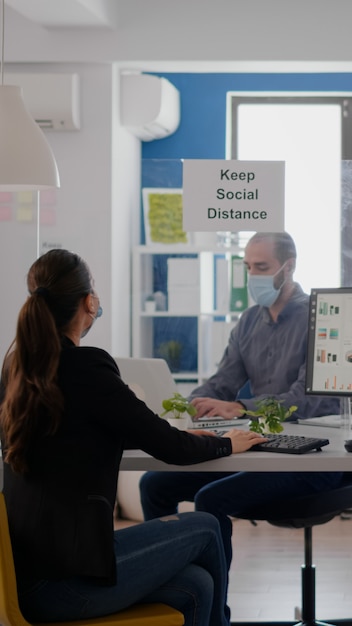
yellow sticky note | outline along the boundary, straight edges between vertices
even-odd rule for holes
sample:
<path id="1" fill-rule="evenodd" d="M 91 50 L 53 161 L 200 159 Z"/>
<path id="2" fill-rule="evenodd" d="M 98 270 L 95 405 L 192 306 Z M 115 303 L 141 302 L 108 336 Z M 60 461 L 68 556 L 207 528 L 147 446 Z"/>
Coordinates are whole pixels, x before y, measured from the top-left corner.
<path id="1" fill-rule="evenodd" d="M 33 192 L 29 191 L 24 191 L 22 192 L 18 192 L 17 197 L 19 203 L 22 204 L 28 204 L 33 202 Z"/>
<path id="2" fill-rule="evenodd" d="M 29 222 L 33 220 L 33 209 L 31 205 L 19 205 L 17 209 L 17 221 L 22 222 Z"/>

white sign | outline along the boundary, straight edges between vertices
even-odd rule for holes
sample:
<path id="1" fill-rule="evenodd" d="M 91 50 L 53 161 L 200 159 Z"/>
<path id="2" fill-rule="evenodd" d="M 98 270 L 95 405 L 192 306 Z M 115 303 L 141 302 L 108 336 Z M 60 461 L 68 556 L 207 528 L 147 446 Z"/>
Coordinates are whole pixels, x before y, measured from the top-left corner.
<path id="1" fill-rule="evenodd" d="M 185 231 L 233 231 L 280 232 L 284 230 L 285 180 L 285 161 L 200 160 L 183 160 L 183 227 Z"/>

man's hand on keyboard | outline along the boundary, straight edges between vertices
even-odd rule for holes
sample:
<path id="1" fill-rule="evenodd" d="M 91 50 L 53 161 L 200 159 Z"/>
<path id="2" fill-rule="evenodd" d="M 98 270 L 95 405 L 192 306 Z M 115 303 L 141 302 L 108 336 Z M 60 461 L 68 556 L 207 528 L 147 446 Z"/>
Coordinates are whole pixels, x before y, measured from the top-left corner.
<path id="1" fill-rule="evenodd" d="M 253 446 L 264 442 L 268 440 L 260 434 L 250 431 L 246 431 L 233 429 L 225 433 L 221 436 L 227 437 L 231 439 L 232 447 L 232 453 L 239 453 L 248 450 Z"/>
<path id="2" fill-rule="evenodd" d="M 197 410 L 197 415 L 192 419 L 198 419 L 206 416 L 210 418 L 216 416 L 220 416 L 226 419 L 231 419 L 235 417 L 243 417 L 244 404 L 237 402 L 229 402 L 207 397 L 196 397 L 191 402 Z"/>

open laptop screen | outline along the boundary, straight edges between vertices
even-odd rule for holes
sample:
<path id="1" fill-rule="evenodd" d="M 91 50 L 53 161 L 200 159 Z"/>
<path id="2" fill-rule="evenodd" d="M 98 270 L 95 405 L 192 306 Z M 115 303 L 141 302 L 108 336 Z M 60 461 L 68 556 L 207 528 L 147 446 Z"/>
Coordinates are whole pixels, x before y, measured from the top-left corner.
<path id="1" fill-rule="evenodd" d="M 162 401 L 173 396 L 173 394 L 177 391 L 177 387 L 170 370 L 165 360 L 157 358 L 144 358 L 116 357 L 115 359 L 120 371 L 121 376 L 125 383 L 133 390 L 137 397 L 143 400 L 155 413 L 159 414 L 163 412 Z M 228 430 L 233 427 L 242 425 L 248 423 L 248 418 L 228 420 L 218 417 L 209 418 L 205 417 L 199 420 L 193 420 L 188 416 L 188 428 L 210 429 L 223 427 L 224 430 Z"/>
<path id="2" fill-rule="evenodd" d="M 116 357 L 115 359 L 120 371 L 121 376 L 123 380 L 134 392 L 137 396 L 147 404 L 149 408 L 159 415 L 163 412 L 162 401 L 172 396 L 177 390 L 176 384 L 165 360 L 157 358 L 142 358 Z"/>

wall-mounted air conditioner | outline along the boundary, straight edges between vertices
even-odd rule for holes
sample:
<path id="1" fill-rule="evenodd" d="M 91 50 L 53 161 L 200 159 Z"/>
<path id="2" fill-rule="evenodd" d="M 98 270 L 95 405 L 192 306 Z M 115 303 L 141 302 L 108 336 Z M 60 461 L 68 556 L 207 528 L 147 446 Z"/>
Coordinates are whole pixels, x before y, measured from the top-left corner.
<path id="1" fill-rule="evenodd" d="M 180 94 L 173 84 L 164 78 L 148 74 L 123 74 L 121 78 L 121 124 L 143 141 L 149 141 L 166 137 L 177 130 L 180 120 Z"/>
<path id="2" fill-rule="evenodd" d="M 38 73 L 26 74 L 15 73 L 4 75 L 4 84 L 21 86 L 23 90 L 23 98 L 28 109 L 35 120 L 42 129 L 71 131 L 72 130 L 79 130 L 80 126 L 79 93 L 79 76 L 76 74 L 46 74 Z"/>

